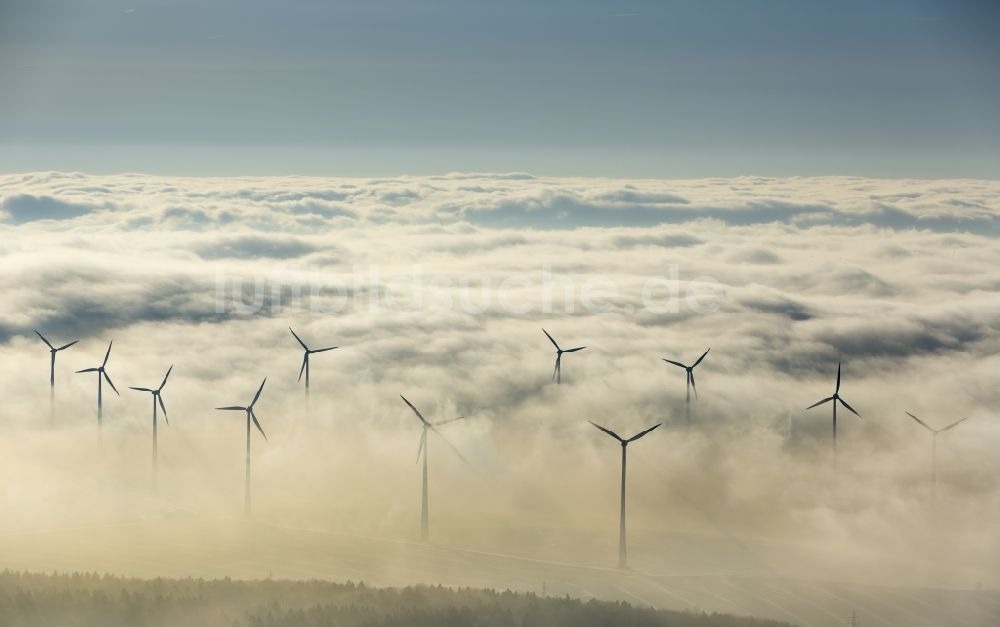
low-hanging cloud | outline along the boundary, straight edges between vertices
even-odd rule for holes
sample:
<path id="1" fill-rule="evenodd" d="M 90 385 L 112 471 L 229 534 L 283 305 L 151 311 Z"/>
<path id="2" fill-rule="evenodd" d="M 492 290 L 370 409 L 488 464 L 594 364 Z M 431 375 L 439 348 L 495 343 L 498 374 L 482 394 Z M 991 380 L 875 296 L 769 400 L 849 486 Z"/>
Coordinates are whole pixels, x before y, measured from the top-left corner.
<path id="1" fill-rule="evenodd" d="M 618 446 L 586 423 L 587 418 L 626 432 L 665 422 L 630 453 L 630 512 L 639 563 L 663 573 L 754 570 L 845 579 L 890 577 L 925 585 L 1000 585 L 994 568 L 1000 552 L 991 523 L 1000 499 L 995 373 L 1000 365 L 1000 247 L 995 246 L 1000 183 L 988 181 L 912 181 L 845 178 L 630 181 L 473 174 L 379 179 L 273 178 L 193 179 L 48 173 L 0 177 L 3 198 L 54 198 L 77 207 L 101 207 L 42 224 L 23 204 L 17 221 L 0 223 L 0 389 L 3 393 L 3 472 L 42 494 L 27 507 L 23 489 L 0 495 L 0 511 L 17 511 L 13 527 L 39 526 L 68 515 L 51 504 L 88 499 L 75 515 L 90 522 L 130 513 L 148 446 L 148 398 L 130 392 L 106 397 L 107 458 L 85 447 L 93 440 L 94 380 L 71 372 L 97 364 L 114 338 L 110 368 L 118 386 L 155 384 L 172 363 L 170 430 L 163 429 L 164 491 L 183 510 L 220 513 L 239 509 L 244 434 L 239 420 L 211 408 L 247 401 L 264 375 L 269 378 L 259 411 L 270 440 L 252 444 L 260 466 L 254 483 L 262 518 L 405 538 L 413 530 L 419 426 L 398 397 L 401 393 L 434 418 L 469 416 L 446 433 L 479 470 L 465 472 L 443 443 L 432 439 L 435 528 L 470 546 L 597 564 L 613 551 Z M 940 525 L 927 523 L 927 435 L 903 411 L 940 423 L 968 415 L 971 419 L 940 441 Z M 841 417 L 838 467 L 829 462 L 829 409 L 803 409 L 832 392 L 838 362 L 843 362 L 843 395 L 865 418 Z M 56 433 L 46 437 L 48 353 L 33 332 L 36 327 L 56 342 L 83 341 L 58 357 Z M 309 343 L 341 347 L 314 357 L 310 405 L 304 405 L 297 379 L 302 356 L 289 325 Z M 660 360 L 692 361 L 712 347 L 699 371 L 692 432 L 685 430 L 684 372 Z M 563 358 L 561 386 L 550 382 L 555 356 L 542 327 L 565 346 L 588 346 Z M 93 465 L 100 477 L 77 477 L 78 465 Z M 847 556 L 866 560 L 860 574 Z M 20 431 L 37 434 L 15 446 Z"/>

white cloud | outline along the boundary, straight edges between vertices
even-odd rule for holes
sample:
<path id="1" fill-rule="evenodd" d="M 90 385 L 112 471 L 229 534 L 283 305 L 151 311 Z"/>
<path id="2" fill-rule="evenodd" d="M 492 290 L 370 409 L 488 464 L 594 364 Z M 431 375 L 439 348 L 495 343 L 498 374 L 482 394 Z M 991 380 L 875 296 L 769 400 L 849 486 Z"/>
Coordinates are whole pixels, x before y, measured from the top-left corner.
<path id="1" fill-rule="evenodd" d="M 517 523 L 604 530 L 614 509 L 613 449 L 584 420 L 590 417 L 627 432 L 663 419 L 668 425 L 638 448 L 632 495 L 633 525 L 653 539 L 661 528 L 714 531 L 822 545 L 828 537 L 876 559 L 873 572 L 899 572 L 907 559 L 909 581 L 942 584 L 963 567 L 988 580 L 1000 551 L 989 525 L 999 503 L 995 374 L 1000 363 L 1000 182 L 749 178 L 678 181 L 534 178 L 522 175 L 457 175 L 370 180 L 292 177 L 212 179 L 41 173 L 0 177 L 6 224 L 0 224 L 0 371 L 7 430 L 32 427 L 46 401 L 47 353 L 30 332 L 38 327 L 55 341 L 84 340 L 59 358 L 59 400 L 64 432 L 76 442 L 92 428 L 93 382 L 69 373 L 94 361 L 110 338 L 116 339 L 111 368 L 118 385 L 149 385 L 174 363 L 168 398 L 174 423 L 162 443 L 177 462 L 174 481 L 193 488 L 181 500 L 191 507 L 230 507 L 239 496 L 240 428 L 210 408 L 245 401 L 263 375 L 270 376 L 260 413 L 271 440 L 261 445 L 260 507 L 272 515 L 327 521 L 331 510 L 302 497 L 327 477 L 357 512 L 345 528 L 372 525 L 402 535 L 412 522 L 416 427 L 397 395 L 403 393 L 433 416 L 469 415 L 476 418 L 450 434 L 481 465 L 481 473 L 462 477 L 440 445 L 435 452 L 439 510 L 441 523 L 472 539 L 478 532 L 495 540 Z M 940 539 L 923 528 L 927 435 L 907 422 L 903 410 L 944 420 L 970 415 L 974 418 L 941 441 L 943 501 L 964 533 L 947 540 L 964 561 L 941 574 L 906 552 Z M 717 280 L 723 293 L 713 313 L 651 311 L 641 298 L 650 277 L 668 277 L 675 264 L 682 284 L 703 275 Z M 830 393 L 838 359 L 845 363 L 844 395 L 866 419 L 841 418 L 841 492 L 826 492 L 829 412 L 801 408 Z M 216 310 L 218 272 L 230 279 L 282 281 L 283 289 L 262 297 L 288 306 L 251 315 Z M 302 424 L 297 353 L 288 325 L 310 340 L 342 346 L 314 362 L 313 428 Z M 147 398 L 125 394 L 108 400 L 110 438 L 131 446 L 145 438 Z M 711 346 L 698 376 L 697 435 L 683 433 L 683 378 L 659 358 L 692 359 Z M 369 278 L 378 290 L 405 288 L 415 269 L 437 282 L 412 306 L 369 308 Z M 542 325 L 567 344 L 588 349 L 566 357 L 559 389 L 549 383 L 553 358 Z M 73 466 L 34 464 L 52 500 L 66 492 Z M 96 207 L 39 223 L 19 202 L 29 197 L 47 207 Z M 599 312 L 582 308 L 579 289 L 599 277 L 609 283 Z M 92 486 L 98 503 L 128 510 L 111 487 Z M 43 443 L 17 451 L 6 434 L 5 457 L 19 461 Z M 324 288 L 313 302 L 295 297 L 318 281 Z M 806 573 L 809 561 L 775 559 L 791 571 Z M 330 314 L 308 309 L 309 304 L 329 310 L 344 297 L 354 305 Z M 498 298 L 502 286 L 508 303 L 530 311 L 513 316 Z M 366 458 L 370 474 L 350 474 L 357 459 Z M 564 310 L 564 290 L 572 288 L 572 311 Z M 108 467 L 137 462 L 125 453 Z M 556 287 L 549 295 L 540 283 L 547 275 Z M 24 519 L 52 514 L 42 505 Z M 8 493 L 5 511 L 20 498 Z"/>

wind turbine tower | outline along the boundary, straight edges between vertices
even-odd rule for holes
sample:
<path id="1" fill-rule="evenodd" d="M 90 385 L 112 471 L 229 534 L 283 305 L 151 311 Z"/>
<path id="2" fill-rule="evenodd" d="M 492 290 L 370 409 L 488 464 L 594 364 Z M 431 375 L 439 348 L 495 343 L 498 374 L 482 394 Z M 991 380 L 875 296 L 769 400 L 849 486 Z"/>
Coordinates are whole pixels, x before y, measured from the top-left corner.
<path id="1" fill-rule="evenodd" d="M 437 428 L 449 423 L 464 419 L 464 416 L 435 422 L 428 422 L 414 405 L 401 395 L 401 399 L 409 406 L 421 423 L 422 431 L 417 456 L 417 462 L 423 462 L 422 475 L 421 522 L 420 538 L 422 542 L 427 542 L 429 538 L 428 478 L 428 432 L 433 431 L 448 445 L 461 461 L 471 468 L 471 464 L 440 432 Z"/>
<path id="2" fill-rule="evenodd" d="M 99 433 L 103 431 L 103 382 L 106 380 L 116 394 L 120 396 L 119 392 L 114 385 L 106 369 L 113 343 L 113 339 L 109 344 L 106 354 L 100 366 L 76 371 L 79 373 L 96 372 L 98 384 L 97 389 L 97 409 Z"/>
<path id="3" fill-rule="evenodd" d="M 154 488 L 156 487 L 158 471 L 158 405 L 163 413 L 164 421 L 169 425 L 166 408 L 161 393 L 172 371 L 172 364 L 166 374 L 159 387 L 154 389 L 139 387 L 130 387 L 130 389 L 137 391 L 151 393 L 152 397 L 152 474 Z"/>
<path id="4" fill-rule="evenodd" d="M 550 334 L 543 328 L 543 333 L 545 334 L 556 349 L 556 359 L 552 379 L 556 381 L 557 385 L 561 383 L 561 359 L 564 353 L 573 353 L 584 349 L 587 347 L 580 347 L 569 349 L 562 349 Z"/>
<path id="5" fill-rule="evenodd" d="M 833 449 L 836 453 L 837 443 L 837 407 L 838 403 L 842 405 L 861 419 L 861 415 L 838 394 L 841 386 L 841 364 L 838 363 L 837 377 L 835 391 L 833 395 L 823 399 L 806 408 L 807 410 L 824 404 L 828 402 L 832 402 L 832 423 Z"/>
<path id="6" fill-rule="evenodd" d="M 702 361 L 707 355 L 711 349 L 709 347 L 691 366 L 669 359 L 663 358 L 663 361 L 676 366 L 682 368 L 686 371 L 686 423 L 689 428 L 691 421 L 690 416 L 690 403 L 692 390 L 694 391 L 696 400 L 698 396 L 694 375 L 694 370 Z"/>
<path id="7" fill-rule="evenodd" d="M 79 340 L 71 342 L 62 346 L 58 347 L 53 346 L 39 331 L 35 330 L 36 335 L 46 344 L 50 351 L 50 426 L 54 426 L 54 396 L 55 366 L 57 353 L 70 347 L 76 344 Z"/>
<path id="8" fill-rule="evenodd" d="M 251 438 L 251 422 L 256 427 L 266 441 L 267 437 L 260 424 L 254 412 L 254 407 L 260 397 L 262 391 L 266 382 L 266 377 L 265 377 L 253 398 L 251 402 L 248 406 L 229 406 L 216 408 L 217 410 L 230 411 L 242 411 L 246 413 L 246 454 L 245 477 L 245 516 L 249 518 L 251 515 L 251 493 L 250 474 L 251 452 L 250 444 Z"/>
<path id="9" fill-rule="evenodd" d="M 627 439 L 622 438 L 615 432 L 593 422 L 588 421 L 595 427 L 617 440 L 621 445 L 621 480 L 620 503 L 619 548 L 619 557 L 618 568 L 627 570 L 626 521 L 626 483 L 627 445 L 641 438 L 659 427 L 662 423 L 657 424 Z"/>
<path id="10" fill-rule="evenodd" d="M 298 380 L 301 381 L 304 373 L 305 379 L 305 392 L 308 399 L 310 387 L 310 357 L 312 354 L 325 352 L 339 348 L 337 346 L 318 349 L 310 349 L 296 333 L 289 327 L 291 333 L 301 346 L 304 352 Z"/>

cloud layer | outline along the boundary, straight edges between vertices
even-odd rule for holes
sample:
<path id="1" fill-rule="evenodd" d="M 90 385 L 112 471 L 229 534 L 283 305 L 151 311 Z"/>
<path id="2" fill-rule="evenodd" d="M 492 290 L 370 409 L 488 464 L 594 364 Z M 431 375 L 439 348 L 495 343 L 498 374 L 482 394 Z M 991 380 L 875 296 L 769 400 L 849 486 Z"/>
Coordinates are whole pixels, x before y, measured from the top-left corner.
<path id="1" fill-rule="evenodd" d="M 828 540 L 874 559 L 873 573 L 904 573 L 915 583 L 969 585 L 994 576 L 1000 549 L 988 525 L 1000 507 L 996 373 L 1000 364 L 1000 182 L 966 180 L 774 179 L 745 178 L 680 181 L 534 178 L 528 175 L 470 174 L 389 179 L 257 178 L 212 179 L 36 173 L 0 177 L 0 345 L 6 470 L 30 464 L 26 481 L 47 495 L 29 507 L 21 490 L 6 492 L 2 510 L 23 512 L 5 523 L 12 528 L 60 518 L 50 504 L 82 489 L 94 501 L 77 514 L 95 518 L 130 511 L 140 478 L 82 488 L 73 474 L 92 452 L 69 452 L 93 431 L 93 380 L 70 372 L 95 365 L 114 337 L 110 371 L 117 385 L 153 386 L 171 363 L 176 367 L 167 397 L 173 424 L 162 435 L 169 493 L 188 509 L 239 509 L 242 433 L 237 421 L 210 408 L 247 402 L 261 378 L 270 377 L 259 411 L 271 440 L 259 443 L 258 507 L 269 515 L 406 536 L 415 522 L 417 424 L 397 395 L 405 394 L 430 416 L 470 415 L 449 433 L 480 471 L 464 475 L 445 447 L 433 441 L 436 521 L 470 544 L 531 546 L 531 529 L 569 528 L 585 536 L 614 532 L 616 445 L 585 422 L 588 418 L 628 433 L 663 420 L 667 426 L 638 444 L 630 487 L 632 525 L 649 540 L 668 530 L 823 545 Z M 148 398 L 124 392 L 107 400 L 109 440 L 122 449 L 94 475 L 145 462 Z M 967 415 L 973 418 L 939 441 L 940 505 L 935 524 L 926 526 L 929 434 L 904 416 L 904 409 L 939 425 Z M 801 409 L 832 392 L 837 361 L 844 361 L 844 396 L 865 417 L 841 416 L 838 467 L 829 458 L 829 412 Z M 36 327 L 56 342 L 84 340 L 58 358 L 57 431 L 46 432 L 48 354 L 32 332 Z M 301 358 L 288 325 L 307 341 L 341 347 L 315 357 L 309 423 L 296 380 Z M 684 430 L 684 374 L 660 358 L 691 361 L 710 346 L 713 350 L 699 370 L 694 432 Z M 588 346 L 564 358 L 562 386 L 549 383 L 554 357 L 542 326 L 566 346 Z M 761 552 L 781 568 L 804 573 L 817 562 Z M 851 578 L 851 569 L 831 556 L 828 575 Z M 337 506 L 303 496 L 329 490 L 342 496 Z M 948 523 L 964 531 L 943 541 L 938 531 Z M 595 559 L 576 545 L 564 548 L 575 559 Z M 64 452 L 59 463 L 47 463 L 46 446 Z M 539 540 L 538 551 L 560 551 Z"/>

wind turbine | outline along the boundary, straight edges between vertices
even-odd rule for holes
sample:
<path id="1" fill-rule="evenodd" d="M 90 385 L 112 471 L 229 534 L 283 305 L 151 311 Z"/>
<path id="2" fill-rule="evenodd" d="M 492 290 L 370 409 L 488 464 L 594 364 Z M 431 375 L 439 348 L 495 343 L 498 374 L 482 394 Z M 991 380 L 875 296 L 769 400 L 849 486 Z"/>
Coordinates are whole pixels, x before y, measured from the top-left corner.
<path id="1" fill-rule="evenodd" d="M 679 367 L 685 369 L 686 373 L 686 420 L 689 427 L 690 425 L 690 401 L 692 388 L 694 391 L 696 400 L 698 397 L 693 371 L 703 360 L 711 349 L 709 348 L 691 365 L 689 366 L 679 362 L 663 358 L 663 361 Z"/>
<path id="2" fill-rule="evenodd" d="M 627 439 L 624 439 L 614 432 L 589 420 L 592 425 L 620 442 L 622 450 L 621 465 L 621 481 L 620 514 L 619 560 L 618 567 L 622 569 L 627 568 L 626 528 L 625 515 L 626 510 L 625 505 L 627 450 L 628 444 L 637 440 L 659 427 L 663 423 L 659 423 Z"/>
<path id="3" fill-rule="evenodd" d="M 259 398 L 266 382 L 266 377 L 265 377 L 253 398 L 251 402 L 248 406 L 232 406 L 215 408 L 218 410 L 235 411 L 244 411 L 246 414 L 246 460 L 245 483 L 245 514 L 248 518 L 251 513 L 250 467 L 250 449 L 251 421 L 267 441 L 267 437 L 262 428 L 253 410 L 254 406 Z"/>
<path id="4" fill-rule="evenodd" d="M 327 348 L 315 349 L 310 349 L 294 331 L 289 327 L 291 333 L 302 347 L 304 351 L 304 355 L 298 381 L 302 380 L 303 372 L 305 375 L 305 390 L 308 397 L 309 392 L 310 378 L 309 359 L 311 354 L 329 351 L 337 348 L 336 346 Z"/>
<path id="5" fill-rule="evenodd" d="M 550 334 L 543 328 L 543 332 L 549 339 L 556 349 L 557 353 L 554 370 L 552 378 L 556 380 L 557 384 L 561 383 L 561 359 L 563 354 L 575 352 L 582 350 L 587 347 L 580 347 L 569 349 L 562 349 Z"/>
<path id="6" fill-rule="evenodd" d="M 400 394 L 402 400 L 410 407 L 422 424 L 422 430 L 417 457 L 417 462 L 423 461 L 422 478 L 421 523 L 421 541 L 427 542 L 429 537 L 428 488 L 428 460 L 427 453 L 428 445 L 427 440 L 429 431 L 435 431 L 441 438 L 465 464 L 471 468 L 471 463 L 439 432 L 438 427 L 465 418 L 459 417 L 432 423 L 426 420 L 413 404 Z"/>
<path id="7" fill-rule="evenodd" d="M 102 429 L 102 421 L 103 411 L 102 407 L 103 401 L 103 382 L 105 379 L 117 395 L 120 395 L 109 376 L 106 370 L 106 366 L 108 361 L 113 343 L 113 339 L 110 343 L 102 363 L 99 367 L 89 368 L 78 371 L 76 373 L 97 372 L 98 387 L 97 404 L 99 429 Z"/>
<path id="8" fill-rule="evenodd" d="M 157 479 L 158 464 L 157 459 L 158 455 L 157 446 L 158 406 L 163 411 L 165 423 L 169 425 L 166 408 L 162 398 L 161 392 L 167 382 L 172 370 L 172 364 L 168 370 L 161 384 L 158 388 L 154 389 L 139 387 L 130 387 L 130 389 L 138 391 L 151 393 L 152 397 L 152 406 L 153 410 L 152 419 L 152 462 L 153 482 L 155 487 Z"/>
<path id="9" fill-rule="evenodd" d="M 50 424 L 54 424 L 54 377 L 56 357 L 57 353 L 70 347 L 79 342 L 79 340 L 71 342 L 57 348 L 52 345 L 39 331 L 35 330 L 36 335 L 47 345 L 50 350 Z"/>
<path id="10" fill-rule="evenodd" d="M 904 412 L 910 417 L 926 429 L 932 433 L 932 467 L 931 471 L 932 495 L 936 493 L 936 441 L 939 434 L 950 430 L 968 419 L 967 417 L 957 421 L 941 429 L 934 429 L 922 420 L 909 412 Z"/>
<path id="11" fill-rule="evenodd" d="M 838 402 L 861 419 L 861 415 L 843 399 L 839 394 L 841 383 L 841 363 L 838 361 L 838 367 L 836 385 L 834 394 L 830 397 L 825 398 L 806 408 L 807 410 L 832 401 L 832 422 L 833 444 L 834 451 L 836 451 L 837 441 L 837 404 Z"/>

